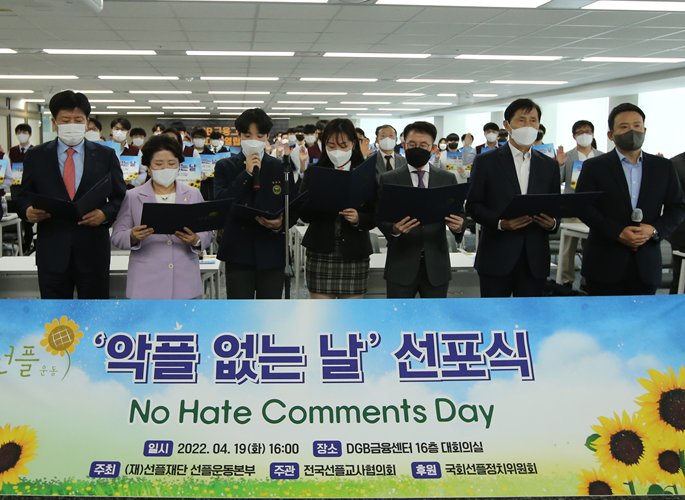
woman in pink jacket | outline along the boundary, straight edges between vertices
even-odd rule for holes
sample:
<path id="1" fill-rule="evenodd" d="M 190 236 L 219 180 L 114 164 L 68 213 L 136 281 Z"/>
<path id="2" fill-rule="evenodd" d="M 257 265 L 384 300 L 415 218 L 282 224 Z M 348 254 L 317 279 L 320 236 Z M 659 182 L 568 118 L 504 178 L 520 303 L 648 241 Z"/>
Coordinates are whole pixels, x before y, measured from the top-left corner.
<path id="1" fill-rule="evenodd" d="M 199 256 L 203 249 L 209 248 L 212 238 L 212 232 L 194 233 L 190 227 L 171 235 L 155 235 L 153 229 L 140 224 L 144 203 L 165 203 L 188 204 L 204 201 L 199 190 L 176 181 L 180 164 L 183 160 L 183 153 L 179 143 L 166 135 L 159 135 L 151 138 L 142 148 L 142 164 L 148 167 L 151 179 L 141 186 L 127 192 L 113 227 L 112 242 L 116 247 L 131 251 L 127 279 L 127 297 L 134 299 L 191 299 L 201 297 L 203 293 L 199 262 Z"/>

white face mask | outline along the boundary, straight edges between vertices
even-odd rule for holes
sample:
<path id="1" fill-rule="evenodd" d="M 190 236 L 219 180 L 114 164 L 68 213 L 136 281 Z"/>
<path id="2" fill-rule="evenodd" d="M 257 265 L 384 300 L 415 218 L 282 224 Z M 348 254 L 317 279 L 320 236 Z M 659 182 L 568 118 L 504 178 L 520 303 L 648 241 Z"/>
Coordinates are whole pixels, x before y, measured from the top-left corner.
<path id="1" fill-rule="evenodd" d="M 66 124 L 58 124 L 58 137 L 66 146 L 74 146 L 80 144 L 84 140 L 86 129 L 86 124 L 70 123 Z"/>
<path id="2" fill-rule="evenodd" d="M 387 137 L 380 140 L 379 143 L 380 148 L 387 151 L 393 150 L 396 144 L 396 142 L 393 138 Z"/>
<path id="3" fill-rule="evenodd" d="M 139 148 L 142 147 L 145 141 L 145 139 L 141 137 L 136 137 L 132 139 L 132 143 L 134 146 Z"/>
<path id="4" fill-rule="evenodd" d="M 307 145 L 313 145 L 316 141 L 316 135 L 311 135 L 305 135 L 305 141 Z"/>
<path id="5" fill-rule="evenodd" d="M 293 144 L 297 142 L 296 136 L 293 134 L 289 135 L 288 136 L 288 142 L 291 144 Z"/>
<path id="6" fill-rule="evenodd" d="M 121 142 L 125 141 L 127 134 L 127 132 L 123 130 L 113 130 L 112 135 L 113 140 L 116 142 Z"/>
<path id="7" fill-rule="evenodd" d="M 282 140 L 281 138 L 281 144 L 286 145 L 284 144 L 288 144 L 288 142 L 289 142 L 287 138 L 283 138 Z"/>
<path id="8" fill-rule="evenodd" d="M 533 127 L 521 127 L 519 128 L 513 128 L 509 136 L 518 144 L 525 147 L 530 146 L 537 140 L 538 129 Z"/>
<path id="9" fill-rule="evenodd" d="M 153 135 L 157 136 L 162 134 L 163 132 L 158 130 L 158 131 L 153 132 Z"/>
<path id="10" fill-rule="evenodd" d="M 498 135 L 497 133 L 489 133 L 485 135 L 485 137 L 487 142 L 492 143 L 497 141 Z"/>
<path id="11" fill-rule="evenodd" d="M 175 181 L 177 177 L 179 172 L 179 168 L 165 168 L 158 170 L 151 170 L 152 179 L 155 183 L 164 187 L 168 187 L 172 185 Z"/>
<path id="12" fill-rule="evenodd" d="M 591 134 L 581 134 L 575 137 L 578 146 L 583 147 L 587 147 L 591 145 L 593 140 L 593 135 Z"/>
<path id="13" fill-rule="evenodd" d="M 27 133 L 19 133 L 21 134 L 17 134 L 17 138 L 20 144 L 25 144 L 29 141 L 30 135 Z"/>
<path id="14" fill-rule="evenodd" d="M 197 138 L 193 139 L 193 145 L 198 149 L 203 149 L 205 145 L 205 139 L 203 138 Z"/>
<path id="15" fill-rule="evenodd" d="M 224 143 L 222 140 L 218 139 L 213 139 L 215 140 L 211 140 L 211 145 L 215 148 L 219 149 L 220 147 L 224 145 Z"/>
<path id="16" fill-rule="evenodd" d="M 88 130 L 85 134 L 85 139 L 89 140 L 90 141 L 96 141 L 94 142 L 100 141 L 100 135 L 99 131 Z"/>
<path id="17" fill-rule="evenodd" d="M 352 150 L 345 151 L 343 150 L 333 150 L 326 148 L 327 154 L 334 166 L 334 167 L 338 168 L 343 166 L 347 164 L 350 160 L 352 155 Z"/>
<path id="18" fill-rule="evenodd" d="M 446 143 L 443 143 L 439 144 L 439 148 L 442 152 L 443 151 L 447 149 L 447 145 Z"/>
<path id="19" fill-rule="evenodd" d="M 261 157 L 263 153 L 265 148 L 265 142 L 258 140 L 241 140 L 241 147 L 243 152 L 246 157 L 250 156 L 256 153 Z"/>

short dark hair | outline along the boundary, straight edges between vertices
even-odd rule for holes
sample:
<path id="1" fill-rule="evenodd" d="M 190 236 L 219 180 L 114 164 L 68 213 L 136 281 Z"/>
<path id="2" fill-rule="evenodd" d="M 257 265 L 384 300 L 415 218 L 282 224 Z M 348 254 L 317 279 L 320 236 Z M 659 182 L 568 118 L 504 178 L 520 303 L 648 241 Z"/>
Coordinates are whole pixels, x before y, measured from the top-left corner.
<path id="1" fill-rule="evenodd" d="M 196 127 L 192 130 L 191 134 L 191 138 L 207 138 L 207 132 L 205 128 L 201 127 Z"/>
<path id="2" fill-rule="evenodd" d="M 474 136 L 470 133 L 466 133 L 461 136 L 461 141 L 464 142 L 465 138 L 468 136 L 470 136 L 472 141 L 475 140 Z"/>
<path id="3" fill-rule="evenodd" d="M 145 137 L 147 136 L 146 132 L 143 128 L 137 127 L 136 128 L 132 128 L 129 133 L 130 136 L 141 136 Z"/>
<path id="4" fill-rule="evenodd" d="M 96 118 L 92 117 L 89 117 L 88 120 L 89 123 L 93 123 L 100 132 L 102 131 L 102 125 L 100 121 Z"/>
<path id="5" fill-rule="evenodd" d="M 177 130 L 173 128 L 167 128 L 163 131 L 162 135 L 166 135 L 173 134 L 176 138 L 179 145 L 183 145 L 183 138 L 180 131 Z M 155 137 L 160 137 L 158 136 L 152 136 Z"/>
<path id="6" fill-rule="evenodd" d="M 143 146 L 141 150 L 142 154 L 141 163 L 146 166 L 149 166 L 154 154 L 160 151 L 169 151 L 178 159 L 181 164 L 184 161 L 183 150 L 180 143 L 167 135 L 162 134 L 160 135 L 151 137 Z"/>
<path id="7" fill-rule="evenodd" d="M 319 130 L 323 131 L 328 123 L 329 123 L 329 120 L 319 120 L 318 122 L 317 120 L 315 127 L 316 125 L 317 130 Z"/>
<path id="8" fill-rule="evenodd" d="M 166 129 L 166 126 L 163 124 L 158 122 L 152 128 L 152 130 L 153 134 L 156 130 L 160 129 L 163 133 Z"/>
<path id="9" fill-rule="evenodd" d="M 452 142 L 456 140 L 458 143 L 460 139 L 460 138 L 458 134 L 455 133 L 451 133 L 447 135 L 446 139 L 448 142 Z"/>
<path id="10" fill-rule="evenodd" d="M 376 128 L 375 133 L 376 137 L 378 136 L 380 131 L 387 128 L 391 128 L 394 132 L 395 133 L 395 137 L 397 137 L 397 131 L 394 126 L 393 126 L 389 124 L 385 124 L 380 126 L 379 126 Z"/>
<path id="11" fill-rule="evenodd" d="M 313 124 L 306 124 L 305 126 L 304 124 L 303 130 L 305 134 L 315 134 L 317 130 L 316 126 Z"/>
<path id="12" fill-rule="evenodd" d="M 359 127 L 356 127 L 355 130 L 357 134 L 362 136 L 362 137 L 366 138 L 366 134 L 365 134 L 364 130 Z"/>
<path id="13" fill-rule="evenodd" d="M 361 152 L 360 145 L 356 130 L 353 123 L 349 119 L 343 118 L 337 118 L 328 122 L 323 131 L 321 139 L 323 148 L 319 161 L 317 165 L 320 166 L 332 167 L 333 163 L 328 156 L 325 146 L 331 136 L 343 135 L 349 139 L 353 144 L 351 160 L 351 167 L 353 168 L 363 163 L 364 158 Z"/>
<path id="14" fill-rule="evenodd" d="M 265 111 L 260 108 L 254 108 L 246 110 L 235 119 L 235 127 L 239 133 L 246 133 L 249 131 L 250 125 L 254 123 L 257 129 L 260 134 L 269 134 L 273 126 L 273 121 Z"/>
<path id="15" fill-rule="evenodd" d="M 68 110 L 79 109 L 88 117 L 91 111 L 91 106 L 87 97 L 85 94 L 78 92 L 78 93 L 71 90 L 65 90 L 54 95 L 50 100 L 49 107 L 52 116 L 54 119 L 61 110 Z"/>
<path id="16" fill-rule="evenodd" d="M 593 124 L 593 123 L 587 120 L 580 120 L 576 122 L 575 122 L 572 127 L 572 135 L 575 135 L 577 130 L 583 127 L 589 126 L 592 131 L 594 134 L 595 128 Z"/>
<path id="17" fill-rule="evenodd" d="M 546 135 L 546 128 L 541 122 L 538 126 L 538 130 L 542 132 L 544 136 L 545 133 Z"/>
<path id="18" fill-rule="evenodd" d="M 447 142 L 447 139 L 444 137 L 442 137 L 436 142 L 440 143 L 444 141 Z"/>
<path id="19" fill-rule="evenodd" d="M 183 121 L 177 120 L 173 120 L 175 121 L 170 122 L 168 128 L 171 128 L 178 132 L 186 132 L 187 130 L 185 125 Z"/>
<path id="20" fill-rule="evenodd" d="M 483 132 L 485 132 L 489 130 L 495 131 L 499 131 L 500 130 L 500 126 L 493 122 L 487 122 L 483 127 Z"/>
<path id="21" fill-rule="evenodd" d="M 625 112 L 636 112 L 642 116 L 644 122 L 646 118 L 645 113 L 638 106 L 631 103 L 622 103 L 613 108 L 609 115 L 608 123 L 609 127 L 609 130 L 613 130 L 615 120 L 618 114 Z"/>
<path id="22" fill-rule="evenodd" d="M 223 137 L 224 137 L 222 133 L 218 131 L 212 131 L 209 137 L 211 141 L 212 140 L 223 139 Z"/>
<path id="23" fill-rule="evenodd" d="M 131 129 L 131 124 L 129 120 L 127 118 L 123 117 L 118 117 L 114 119 L 113 119 L 110 124 L 110 128 L 114 128 L 117 125 L 121 125 L 125 130 L 130 131 Z"/>
<path id="24" fill-rule="evenodd" d="M 437 129 L 432 123 L 424 121 L 417 121 L 409 124 L 404 128 L 403 135 L 406 140 L 409 133 L 413 131 L 429 134 L 432 138 L 434 143 L 437 136 Z"/>
<path id="25" fill-rule="evenodd" d="M 535 103 L 535 102 L 528 98 L 521 98 L 514 101 L 505 109 L 504 116 L 505 120 L 509 122 L 513 118 L 517 111 L 523 111 L 528 112 L 534 109 L 538 112 L 538 120 L 540 120 L 542 115 L 542 111 L 539 105 Z"/>
<path id="26" fill-rule="evenodd" d="M 26 123 L 19 123 L 15 128 L 15 134 L 19 133 L 20 131 L 25 132 L 32 134 L 32 129 L 30 125 Z"/>

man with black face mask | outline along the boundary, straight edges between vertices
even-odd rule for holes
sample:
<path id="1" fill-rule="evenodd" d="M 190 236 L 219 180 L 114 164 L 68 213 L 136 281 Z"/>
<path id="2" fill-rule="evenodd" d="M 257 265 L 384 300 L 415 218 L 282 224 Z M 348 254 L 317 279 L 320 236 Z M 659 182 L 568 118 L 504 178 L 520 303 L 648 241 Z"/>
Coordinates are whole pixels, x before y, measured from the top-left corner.
<path id="1" fill-rule="evenodd" d="M 591 295 L 653 295 L 661 283 L 662 271 L 660 245 L 661 239 L 668 238 L 685 216 L 685 200 L 673 165 L 670 160 L 642 152 L 646 132 L 644 111 L 632 104 L 624 102 L 610 112 L 608 138 L 614 142 L 616 149 L 606 154 L 586 160 L 577 183 L 576 192 L 602 191 L 605 195 L 580 218 L 591 228 L 584 254 L 582 273 L 586 279 L 588 291 Z"/>

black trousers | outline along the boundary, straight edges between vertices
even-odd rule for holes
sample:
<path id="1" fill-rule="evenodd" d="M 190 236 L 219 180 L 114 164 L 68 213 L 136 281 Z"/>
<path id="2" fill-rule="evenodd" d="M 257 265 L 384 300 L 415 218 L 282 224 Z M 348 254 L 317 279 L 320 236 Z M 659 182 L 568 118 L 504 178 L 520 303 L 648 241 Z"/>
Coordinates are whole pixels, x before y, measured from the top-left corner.
<path id="1" fill-rule="evenodd" d="M 252 266 L 227 263 L 226 268 L 227 275 L 226 279 L 227 295 L 227 299 L 280 299 L 282 295 L 284 283 L 284 271 L 281 269 L 259 270 Z"/>
<path id="2" fill-rule="evenodd" d="M 78 299 L 109 299 L 109 269 L 93 272 L 86 272 L 78 271 L 75 265 L 72 262 L 69 268 L 66 272 L 57 273 L 42 271 L 39 267 L 38 272 L 39 289 L 42 299 L 73 299 L 75 289 Z"/>
<path id="3" fill-rule="evenodd" d="M 586 276 L 586 285 L 588 294 L 594 296 L 614 296 L 637 295 L 654 295 L 658 287 L 645 284 L 640 280 L 636 258 L 633 254 L 619 281 L 612 283 L 603 283 L 593 280 L 591 276 Z"/>
<path id="4" fill-rule="evenodd" d="M 449 282 L 444 284 L 435 286 L 430 283 L 426 269 L 425 260 L 422 256 L 418 273 L 414 281 L 408 285 L 403 285 L 390 281 L 386 281 L 386 294 L 387 298 L 415 298 L 418 293 L 421 298 L 446 298 L 449 286 Z"/>
<path id="5" fill-rule="evenodd" d="M 500 297 L 538 297 L 543 295 L 546 278 L 537 278 L 532 275 L 530 269 L 525 251 L 523 251 L 511 274 L 503 276 L 492 276 L 479 272 L 480 287 L 481 297 L 495 298 Z"/>
<path id="6" fill-rule="evenodd" d="M 672 283 L 670 289 L 670 294 L 676 294 L 677 292 L 679 278 L 682 265 L 684 259 L 680 257 L 673 255 L 673 278 Z M 675 250 L 681 250 L 679 249 L 674 249 Z"/>

